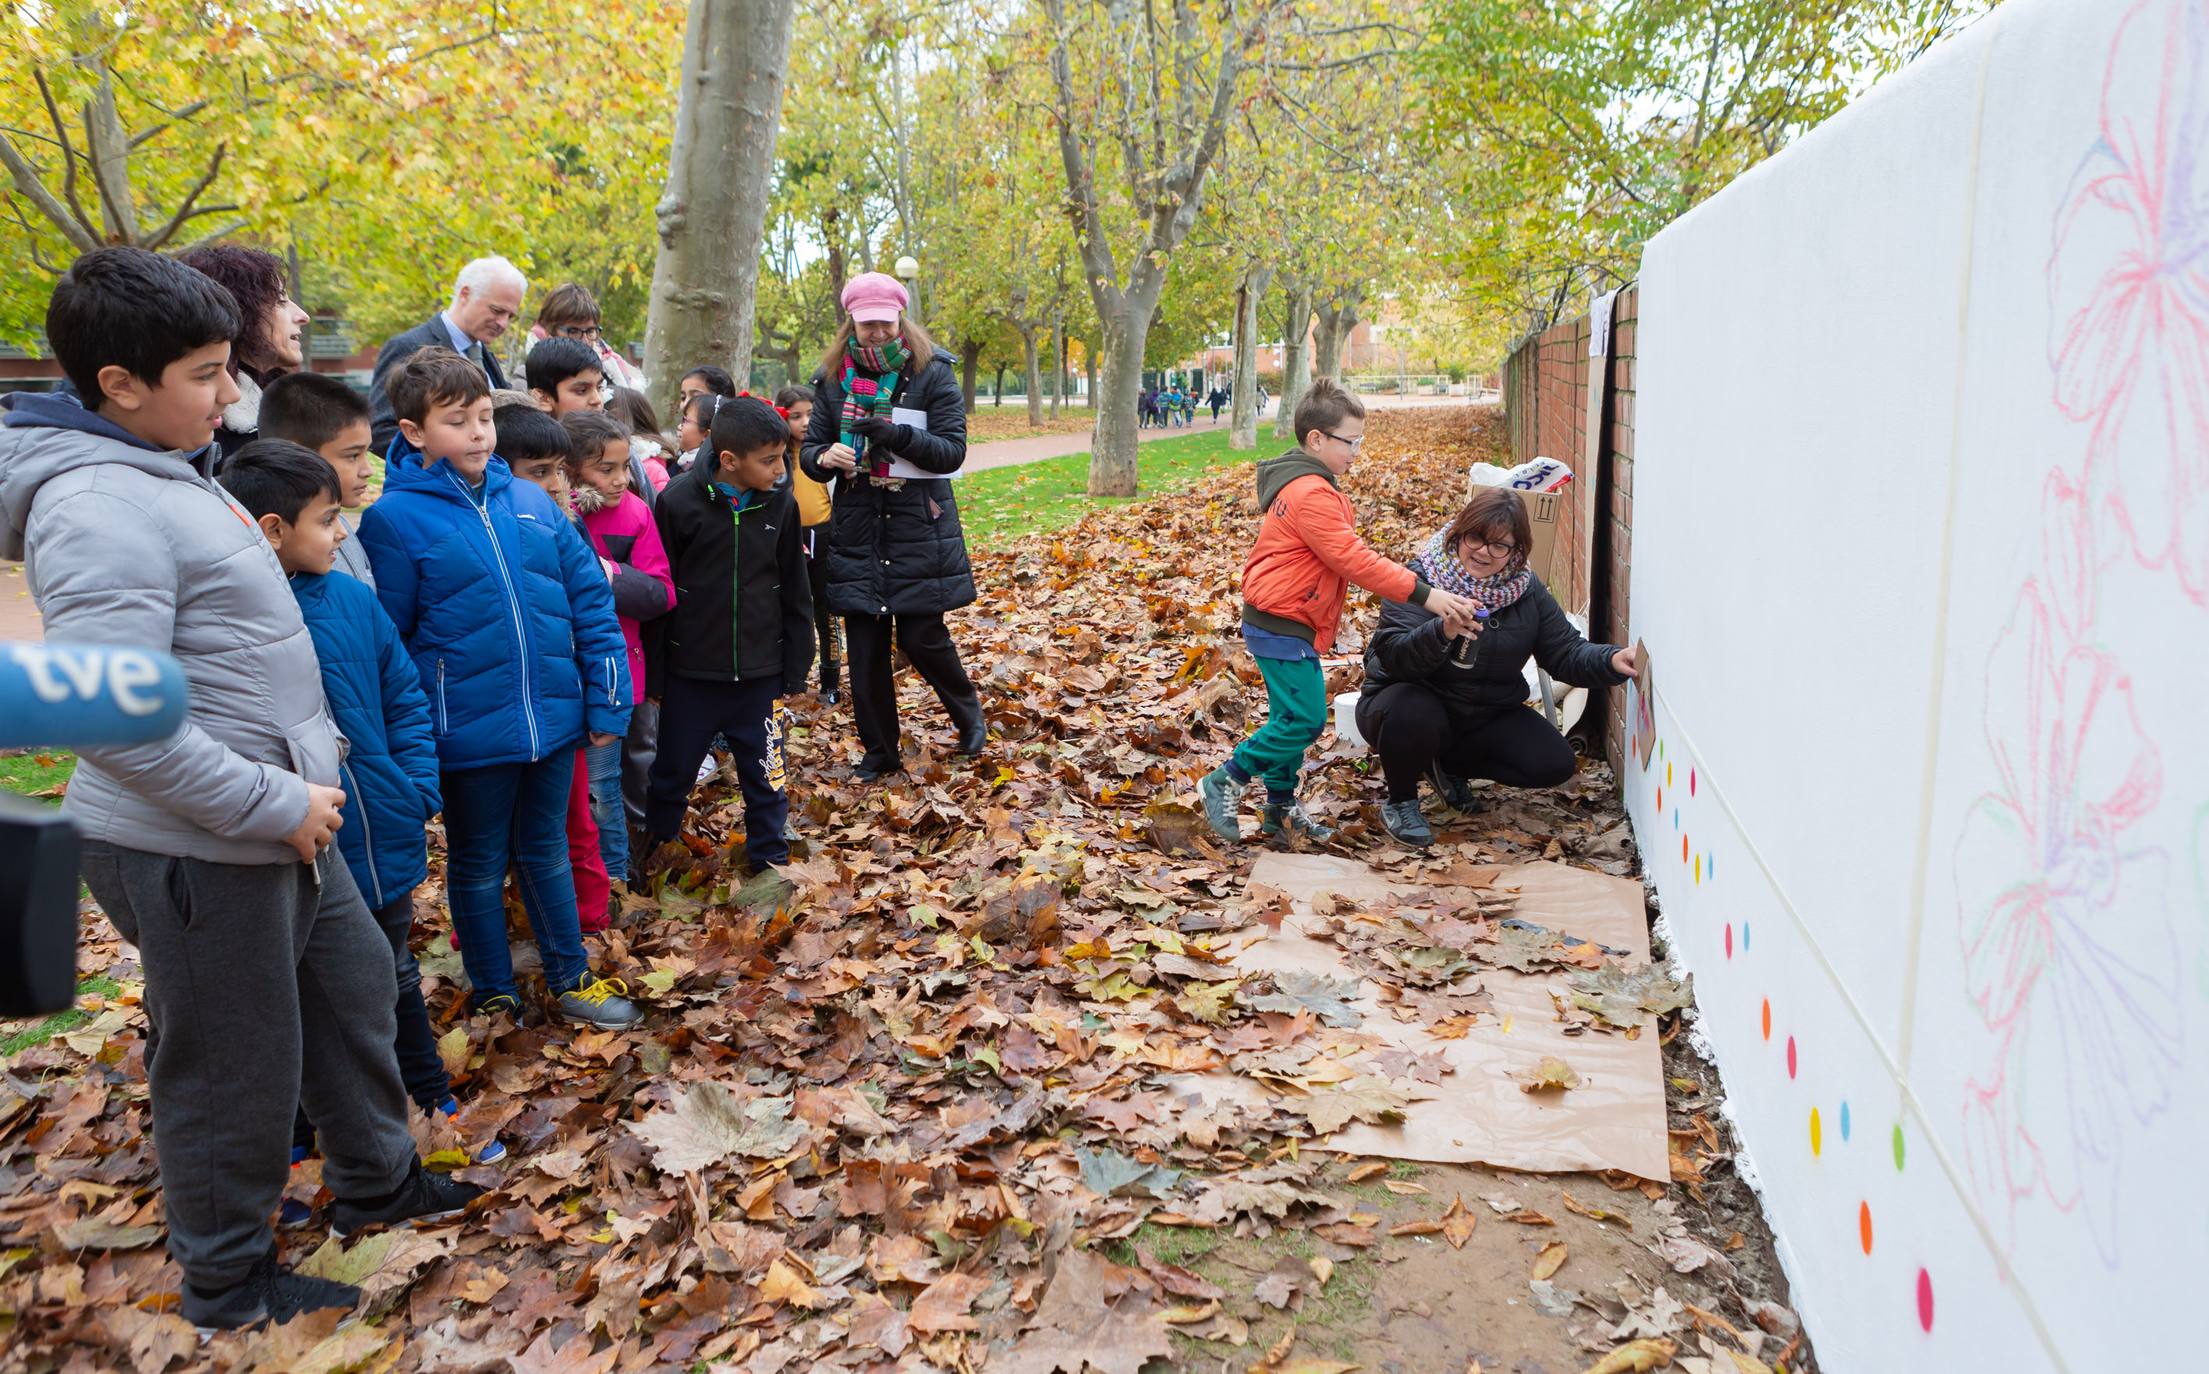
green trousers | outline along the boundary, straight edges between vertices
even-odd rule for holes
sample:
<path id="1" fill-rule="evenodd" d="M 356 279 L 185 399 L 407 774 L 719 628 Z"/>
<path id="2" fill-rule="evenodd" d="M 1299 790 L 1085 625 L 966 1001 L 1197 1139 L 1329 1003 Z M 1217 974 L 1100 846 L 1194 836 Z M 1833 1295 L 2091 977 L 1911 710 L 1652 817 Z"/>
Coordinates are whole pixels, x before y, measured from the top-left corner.
<path id="1" fill-rule="evenodd" d="M 1267 691 L 1268 716 L 1263 726 L 1236 749 L 1228 762 L 1231 775 L 1263 778 L 1269 797 L 1284 798 L 1295 795 L 1306 751 L 1319 739 L 1328 718 L 1324 674 L 1318 659 L 1284 659 L 1256 656 Z"/>

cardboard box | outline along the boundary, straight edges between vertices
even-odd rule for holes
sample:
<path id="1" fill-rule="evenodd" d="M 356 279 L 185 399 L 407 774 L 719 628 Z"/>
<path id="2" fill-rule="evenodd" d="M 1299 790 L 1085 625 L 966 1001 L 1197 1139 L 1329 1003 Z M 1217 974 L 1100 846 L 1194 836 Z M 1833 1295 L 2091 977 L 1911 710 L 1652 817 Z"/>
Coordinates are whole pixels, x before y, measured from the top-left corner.
<path id="1" fill-rule="evenodd" d="M 1560 544 L 1561 525 L 1569 517 L 1565 496 L 1572 488 L 1568 486 L 1559 492 L 1522 492 L 1529 516 L 1532 534 L 1528 563 L 1531 569 L 1563 604 L 1572 574 Z"/>

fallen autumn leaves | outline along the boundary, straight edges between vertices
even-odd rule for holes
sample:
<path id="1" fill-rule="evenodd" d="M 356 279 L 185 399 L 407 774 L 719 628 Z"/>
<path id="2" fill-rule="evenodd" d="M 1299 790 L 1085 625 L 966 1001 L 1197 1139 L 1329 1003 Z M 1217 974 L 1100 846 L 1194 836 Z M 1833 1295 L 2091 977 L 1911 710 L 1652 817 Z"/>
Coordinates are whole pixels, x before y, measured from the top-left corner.
<path id="1" fill-rule="evenodd" d="M 655 1007 L 647 1026 L 623 1035 L 458 1021 L 454 961 L 427 943 L 424 972 L 466 1110 L 416 1128 L 431 1161 L 498 1189 L 464 1225 L 335 1243 L 318 1227 L 284 1241 L 293 1260 L 366 1289 L 362 1323 L 313 1318 L 200 1347 L 172 1311 L 177 1277 L 163 1257 L 137 1022 L 126 1017 L 16 1057 L 0 1090 L 0 1300 L 9 1367 L 75 1369 L 623 1371 L 679 1367 L 1133 1373 L 1183 1338 L 1234 1351 L 1272 1309 L 1306 1321 L 1344 1281 L 1333 1258 L 1280 1256 L 1240 1293 L 1160 1256 L 1171 1235 L 1306 1236 L 1342 1258 L 1474 1237 L 1476 1220 L 1460 1198 L 1389 1226 L 1356 1172 L 1303 1153 L 1350 1120 L 1381 1120 L 1448 1085 L 1420 1056 L 1362 1054 L 1338 986 L 1238 971 L 1230 942 L 1279 926 L 1281 905 L 1244 887 L 1248 853 L 1223 853 L 1187 803 L 1191 783 L 1264 708 L 1255 673 L 1233 647 L 1234 577 L 1253 528 L 1246 469 L 976 559 L 984 600 L 954 624 L 989 708 L 993 742 L 982 761 L 955 764 L 918 684 L 906 683 L 924 753 L 906 784 L 855 788 L 848 720 L 801 701 L 791 734 L 795 899 L 760 905 L 734 869 L 734 805 L 694 812 L 690 871 L 604 936 L 603 962 Z M 1506 800 L 1477 823 L 1478 855 L 1444 845 L 1419 860 L 1383 849 L 1373 789 L 1335 752 L 1311 792 L 1344 845 L 1436 889 L 1431 909 L 1398 911 L 1382 942 L 1343 930 L 1407 1010 L 1440 1022 L 1486 1014 L 1471 977 L 1485 964 L 1605 967 L 1600 952 L 1502 922 L 1509 905 L 1452 888 L 1465 861 L 1586 855 L 1615 872 L 1630 865 L 1611 816 L 1598 836 L 1585 803 L 1553 796 Z M 1376 547 L 1401 551 L 1436 525 L 1462 490 L 1467 411 L 1379 414 L 1350 489 Z M 1516 1265 L 1567 1311 L 1608 1308 L 1587 1358 L 1623 1370 L 1672 1351 L 1682 1304 L 1572 1295 L 1553 1284 L 1569 1253 L 1538 1209 L 1489 1205 L 1539 1241 Z M 1188 1107 L 1160 1078 L 1224 1067 L 1281 1087 L 1269 1106 Z M 1587 983 L 1590 1031 L 1686 994 L 1615 970 Z M 1683 1273 L 1727 1261 L 1673 1224 L 1658 1255 Z M 1270 1353 L 1251 1345 L 1236 1367 L 1350 1369 L 1351 1363 L 1294 1357 L 1296 1328 Z M 85 953 L 135 996 L 137 971 L 99 922 Z M 513 1152 L 502 1167 L 469 1166 L 464 1145 L 497 1134 Z M 1718 1142 L 1674 1139 L 1674 1168 L 1699 1174 Z M 1601 1332 L 1657 1323 L 1617 1354 Z M 1571 1211 L 1616 1230 L 1625 1219 L 1566 1198 Z M 311 1200 L 320 1176 L 310 1160 L 291 1192 Z M 1371 603 L 1354 601 L 1346 630 L 1367 628 Z"/>

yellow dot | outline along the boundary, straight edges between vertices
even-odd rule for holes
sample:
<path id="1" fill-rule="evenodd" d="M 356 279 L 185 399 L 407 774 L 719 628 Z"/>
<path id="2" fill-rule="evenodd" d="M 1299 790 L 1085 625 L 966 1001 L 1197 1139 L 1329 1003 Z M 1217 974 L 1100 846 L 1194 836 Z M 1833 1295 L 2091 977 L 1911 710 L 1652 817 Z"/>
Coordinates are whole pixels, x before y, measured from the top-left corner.
<path id="1" fill-rule="evenodd" d="M 1818 1109 L 1814 1107 L 1810 1110 L 1809 1121 L 1809 1133 L 1810 1147 L 1814 1156 L 1818 1156 L 1822 1149 L 1822 1125 Z"/>

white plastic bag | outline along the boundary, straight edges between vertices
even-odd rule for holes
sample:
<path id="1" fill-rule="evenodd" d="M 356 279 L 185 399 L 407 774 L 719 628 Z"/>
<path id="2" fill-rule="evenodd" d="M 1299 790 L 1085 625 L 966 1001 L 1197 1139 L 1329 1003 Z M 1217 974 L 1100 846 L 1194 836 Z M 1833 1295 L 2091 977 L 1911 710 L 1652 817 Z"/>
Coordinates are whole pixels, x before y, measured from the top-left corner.
<path id="1" fill-rule="evenodd" d="M 1506 486 L 1528 493 L 1545 493 L 1560 490 L 1575 478 L 1568 466 L 1553 458 L 1537 457 L 1515 467 L 1506 469 L 1496 465 L 1476 463 L 1469 470 L 1469 489 L 1490 486 Z"/>

